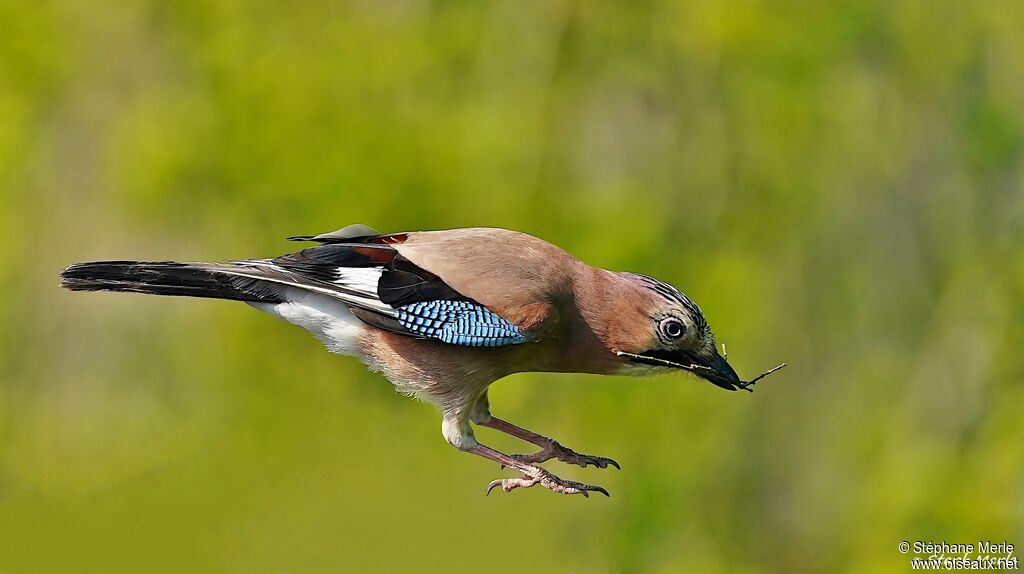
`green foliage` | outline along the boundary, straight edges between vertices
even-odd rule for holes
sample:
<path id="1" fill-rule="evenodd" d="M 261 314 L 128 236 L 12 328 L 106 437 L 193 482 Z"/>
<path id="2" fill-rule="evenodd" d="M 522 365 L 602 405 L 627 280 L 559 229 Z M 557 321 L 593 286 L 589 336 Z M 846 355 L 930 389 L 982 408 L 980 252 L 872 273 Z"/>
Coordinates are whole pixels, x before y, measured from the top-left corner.
<path id="1" fill-rule="evenodd" d="M 357 1 L 328 3 L 5 0 L 0 3 L 0 364 L 0 572 L 431 572 L 435 571 L 716 572 L 906 571 L 900 540 L 967 542 L 988 538 L 1024 545 L 1024 391 L 1024 154 L 1024 4 L 1009 2 L 722 3 L 709 0 L 645 3 Z M 484 486 L 503 471 L 446 445 L 431 407 L 404 399 L 352 359 L 328 355 L 311 336 L 236 303 L 61 292 L 55 274 L 68 263 L 96 258 L 211 260 L 281 254 L 286 235 L 328 231 L 356 221 L 389 231 L 483 225 L 520 229 L 557 243 L 597 266 L 643 272 L 676 284 L 700 303 L 741 375 L 748 377 L 785 360 L 790 367 L 760 383 L 756 394 L 727 393 L 682 374 L 648 380 L 568 375 L 519 375 L 492 387 L 494 412 L 582 451 L 615 457 L 623 472 L 549 467 L 562 476 L 608 486 L 611 500 L 561 497 L 537 489 L 483 497 Z M 482 430 L 480 438 L 508 451 L 524 446 Z"/>

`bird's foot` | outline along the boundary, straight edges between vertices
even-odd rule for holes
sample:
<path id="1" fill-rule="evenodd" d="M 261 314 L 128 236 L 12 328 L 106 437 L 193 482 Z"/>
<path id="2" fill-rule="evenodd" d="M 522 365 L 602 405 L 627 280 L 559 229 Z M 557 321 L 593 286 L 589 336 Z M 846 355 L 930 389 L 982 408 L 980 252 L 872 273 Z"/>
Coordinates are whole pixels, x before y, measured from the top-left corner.
<path id="1" fill-rule="evenodd" d="M 563 494 L 581 494 L 585 497 L 589 497 L 589 491 L 600 492 L 606 496 L 610 496 L 607 490 L 601 487 L 562 479 L 542 468 L 528 463 L 518 470 L 524 475 L 519 477 L 494 480 L 488 485 L 486 493 L 488 494 L 499 485 L 506 493 L 518 488 L 528 488 L 539 484 L 552 491 Z"/>
<path id="2" fill-rule="evenodd" d="M 578 465 L 585 468 L 590 465 L 603 469 L 612 466 L 621 471 L 620 465 L 612 459 L 598 456 L 577 453 L 556 441 L 552 440 L 537 453 L 521 455 L 512 455 L 515 459 L 528 464 L 534 464 L 547 461 L 553 458 L 565 463 Z"/>

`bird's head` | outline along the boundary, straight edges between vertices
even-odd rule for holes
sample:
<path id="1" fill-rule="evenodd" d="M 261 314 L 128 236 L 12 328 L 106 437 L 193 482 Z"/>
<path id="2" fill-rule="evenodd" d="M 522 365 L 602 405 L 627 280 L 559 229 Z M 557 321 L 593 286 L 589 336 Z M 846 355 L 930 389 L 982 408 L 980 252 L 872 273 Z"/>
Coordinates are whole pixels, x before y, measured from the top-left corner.
<path id="1" fill-rule="evenodd" d="M 643 275 L 629 274 L 629 279 L 641 287 L 646 294 L 640 315 L 640 333 L 632 339 L 626 348 L 619 348 L 615 350 L 631 366 L 641 366 L 655 368 L 675 368 L 689 371 L 724 389 L 735 390 L 742 384 L 736 372 L 717 350 L 715 338 L 699 307 L 679 290 L 665 283 Z"/>

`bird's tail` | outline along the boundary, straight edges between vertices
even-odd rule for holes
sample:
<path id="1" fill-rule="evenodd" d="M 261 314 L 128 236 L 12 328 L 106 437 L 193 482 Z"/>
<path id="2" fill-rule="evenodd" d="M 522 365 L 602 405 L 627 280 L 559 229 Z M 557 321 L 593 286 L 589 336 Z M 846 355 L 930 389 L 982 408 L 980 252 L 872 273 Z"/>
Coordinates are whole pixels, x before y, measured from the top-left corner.
<path id="1" fill-rule="evenodd" d="M 273 283 L 231 273 L 232 265 L 203 263 L 116 261 L 101 261 L 73 264 L 60 273 L 61 287 L 75 291 L 110 291 L 198 297 L 267 303 L 279 303 L 285 300 L 280 286 Z"/>

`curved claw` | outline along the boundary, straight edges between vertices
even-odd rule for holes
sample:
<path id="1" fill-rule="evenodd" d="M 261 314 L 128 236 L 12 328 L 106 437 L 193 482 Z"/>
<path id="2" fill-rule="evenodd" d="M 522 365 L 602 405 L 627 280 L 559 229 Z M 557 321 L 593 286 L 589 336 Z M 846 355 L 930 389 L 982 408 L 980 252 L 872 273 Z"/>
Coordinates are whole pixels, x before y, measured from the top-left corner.
<path id="1" fill-rule="evenodd" d="M 489 495 L 494 488 L 501 486 L 503 491 L 508 492 L 517 488 L 528 488 L 538 483 L 540 479 L 525 477 L 521 478 L 496 479 L 490 482 L 487 487 L 485 495 Z"/>
<path id="2" fill-rule="evenodd" d="M 562 460 L 565 462 L 573 463 L 585 468 L 589 464 L 602 469 L 612 466 L 618 470 L 622 470 L 620 466 L 615 460 L 609 458 L 590 455 L 577 455 L 578 459 L 574 461 Z"/>
<path id="3" fill-rule="evenodd" d="M 528 488 L 540 484 L 551 491 L 563 494 L 580 494 L 589 499 L 589 491 L 597 491 L 610 498 L 609 492 L 602 487 L 562 479 L 539 467 L 533 466 L 520 471 L 525 476 L 493 480 L 487 486 L 485 495 L 489 495 L 494 488 L 501 486 L 503 491 L 508 492 L 518 488 Z"/>
<path id="4" fill-rule="evenodd" d="M 490 492 L 497 486 L 502 485 L 503 481 L 502 479 L 498 479 L 490 482 L 486 489 L 485 496 L 489 496 Z M 504 468 L 504 465 L 501 466 Z"/>
<path id="5" fill-rule="evenodd" d="M 565 463 L 577 465 L 584 468 L 590 465 L 603 469 L 612 466 L 621 471 L 621 466 L 615 460 L 605 457 L 581 454 L 563 446 L 557 442 L 553 441 L 536 453 L 523 455 L 512 455 L 515 459 L 528 464 L 534 464 L 544 462 L 553 458 Z"/>

